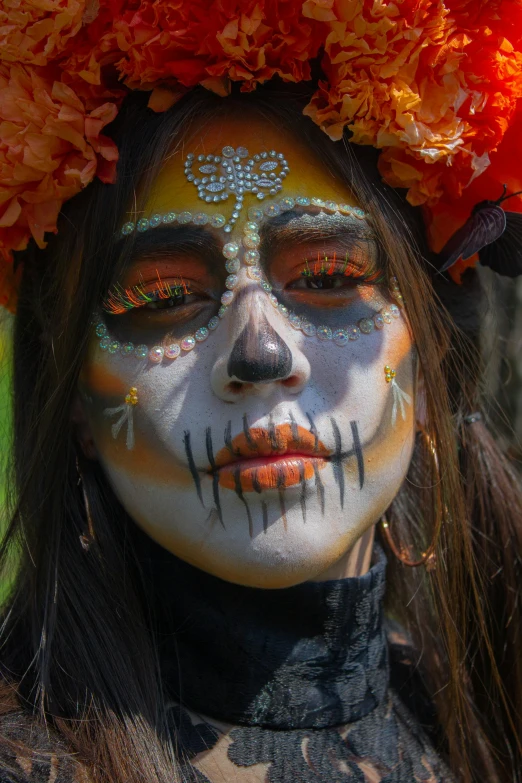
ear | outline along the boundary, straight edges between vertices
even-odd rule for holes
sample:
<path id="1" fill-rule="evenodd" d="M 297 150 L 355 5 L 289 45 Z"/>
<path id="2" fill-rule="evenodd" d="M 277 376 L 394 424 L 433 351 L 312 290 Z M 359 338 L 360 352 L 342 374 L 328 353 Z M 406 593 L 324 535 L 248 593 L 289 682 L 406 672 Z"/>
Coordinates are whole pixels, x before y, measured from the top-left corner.
<path id="1" fill-rule="evenodd" d="M 80 393 L 78 391 L 75 396 L 71 410 L 70 420 L 72 425 L 75 437 L 84 455 L 87 459 L 94 460 L 98 460 L 98 455 L 94 441 L 84 408 Z"/>
<path id="2" fill-rule="evenodd" d="M 415 393 L 415 413 L 416 421 L 420 426 L 421 428 L 425 429 L 427 424 L 427 413 L 426 390 L 425 381 L 420 363 L 417 359 L 416 366 Z"/>

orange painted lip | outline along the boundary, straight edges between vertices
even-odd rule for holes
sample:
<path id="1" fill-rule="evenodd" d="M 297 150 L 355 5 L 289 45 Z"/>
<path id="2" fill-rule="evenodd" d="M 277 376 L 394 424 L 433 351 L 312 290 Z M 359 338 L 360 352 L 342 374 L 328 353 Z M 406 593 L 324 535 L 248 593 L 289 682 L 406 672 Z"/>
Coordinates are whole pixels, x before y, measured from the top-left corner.
<path id="1" fill-rule="evenodd" d="M 220 486 L 230 489 L 240 489 L 244 492 L 250 492 L 291 487 L 313 477 L 316 470 L 324 468 L 331 452 L 313 433 L 298 425 L 283 424 L 270 429 L 258 428 L 251 428 L 235 437 L 229 447 L 222 448 L 216 456 L 215 461 Z"/>

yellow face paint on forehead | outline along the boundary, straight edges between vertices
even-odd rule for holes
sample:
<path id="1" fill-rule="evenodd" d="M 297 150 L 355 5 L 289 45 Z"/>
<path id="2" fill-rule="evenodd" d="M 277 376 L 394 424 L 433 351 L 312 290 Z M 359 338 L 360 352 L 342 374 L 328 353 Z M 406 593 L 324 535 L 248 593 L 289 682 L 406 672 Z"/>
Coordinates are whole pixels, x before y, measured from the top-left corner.
<path id="1" fill-rule="evenodd" d="M 142 213 L 147 217 L 157 213 L 185 210 L 191 212 L 204 211 L 210 213 L 221 212 L 228 220 L 234 210 L 236 201 L 234 192 L 229 192 L 226 182 L 224 191 L 229 193 L 227 200 L 221 200 L 221 191 L 215 194 L 219 201 L 204 202 L 198 195 L 198 186 L 187 179 L 185 165 L 189 154 L 195 157 L 188 174 L 201 181 L 205 176 L 209 181 L 212 173 L 198 170 L 214 163 L 206 159 L 208 155 L 221 157 L 214 175 L 217 179 L 224 174 L 221 163 L 226 160 L 222 152 L 225 147 L 248 150 L 248 155 L 240 159 L 242 169 L 251 160 L 255 161 L 249 176 L 256 174 L 264 180 L 268 179 L 273 172 L 277 178 L 283 167 L 280 155 L 287 162 L 289 171 L 281 181 L 282 188 L 275 194 L 270 194 L 268 187 L 259 189 L 266 194 L 261 202 L 255 193 L 245 189 L 239 222 L 247 219 L 248 209 L 253 206 L 267 205 L 272 201 L 287 197 L 319 198 L 325 201 L 342 202 L 351 206 L 359 206 L 350 190 L 345 184 L 331 174 L 311 149 L 285 130 L 279 129 L 256 116 L 244 118 L 221 118 L 214 120 L 186 137 L 181 150 L 168 156 L 151 187 Z M 263 164 L 278 163 L 273 171 L 263 171 Z M 205 190 L 205 195 L 213 197 L 212 192 Z M 271 151 L 276 152 L 276 157 L 269 156 Z M 198 160 L 199 156 L 204 156 L 205 160 Z"/>

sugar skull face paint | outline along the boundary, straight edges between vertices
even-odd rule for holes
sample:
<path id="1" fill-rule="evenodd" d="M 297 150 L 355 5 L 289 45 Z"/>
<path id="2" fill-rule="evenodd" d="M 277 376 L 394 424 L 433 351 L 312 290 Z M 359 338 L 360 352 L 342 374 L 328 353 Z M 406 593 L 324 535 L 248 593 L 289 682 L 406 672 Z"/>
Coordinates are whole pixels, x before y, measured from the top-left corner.
<path id="1" fill-rule="evenodd" d="M 342 557 L 387 508 L 406 474 L 413 446 L 414 420 L 412 406 L 403 404 L 391 425 L 396 396 L 383 375 L 383 365 L 394 367 L 399 391 L 413 399 L 414 373 L 412 340 L 397 284 L 387 276 L 371 224 L 348 191 L 302 144 L 260 119 L 210 124 L 184 140 L 185 154 L 170 155 L 153 185 L 142 215 L 130 215 L 119 242 L 132 242 L 129 265 L 100 305 L 91 347 L 82 372 L 80 389 L 100 460 L 117 495 L 134 520 L 164 547 L 195 565 L 233 582 L 266 587 L 283 587 L 317 576 Z M 139 389 L 139 405 L 132 405 L 132 448 L 123 436 L 115 437 L 107 410 L 127 421 L 121 394 L 115 395 L 115 375 L 124 390 Z M 232 150 L 233 173 L 222 173 L 225 149 Z M 258 184 L 238 190 L 240 181 L 256 172 Z M 251 160 L 249 172 L 237 167 Z"/>

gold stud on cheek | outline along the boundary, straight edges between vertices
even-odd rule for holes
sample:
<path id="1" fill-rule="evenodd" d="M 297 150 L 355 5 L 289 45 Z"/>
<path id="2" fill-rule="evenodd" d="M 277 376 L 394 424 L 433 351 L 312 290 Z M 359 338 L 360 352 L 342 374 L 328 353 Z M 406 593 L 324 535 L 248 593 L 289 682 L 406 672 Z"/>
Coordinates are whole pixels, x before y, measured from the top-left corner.
<path id="1" fill-rule="evenodd" d="M 131 405 L 135 406 L 138 402 L 137 388 L 135 387 L 131 387 L 128 394 L 127 394 L 125 398 L 125 402 L 127 405 Z"/>
<path id="2" fill-rule="evenodd" d="M 385 379 L 387 383 L 391 385 L 393 395 L 392 418 L 391 417 L 392 427 L 395 427 L 397 418 L 397 414 L 400 409 L 401 417 L 405 421 L 406 415 L 404 404 L 405 403 L 411 406 L 412 400 L 411 396 L 402 390 L 399 386 L 396 380 L 396 371 L 387 364 L 384 368 Z"/>
<path id="3" fill-rule="evenodd" d="M 133 412 L 134 408 L 138 403 L 138 393 L 136 387 L 131 387 L 127 395 L 123 404 L 114 408 L 108 408 L 103 411 L 104 416 L 109 417 L 120 414 L 116 422 L 112 424 L 111 430 L 113 438 L 116 439 L 121 429 L 126 422 L 127 426 L 126 445 L 130 451 L 134 446 L 134 429 Z"/>
<path id="4" fill-rule="evenodd" d="M 396 371 L 391 369 L 390 366 L 386 365 L 384 369 L 386 381 L 387 383 L 391 383 L 396 376 Z"/>

